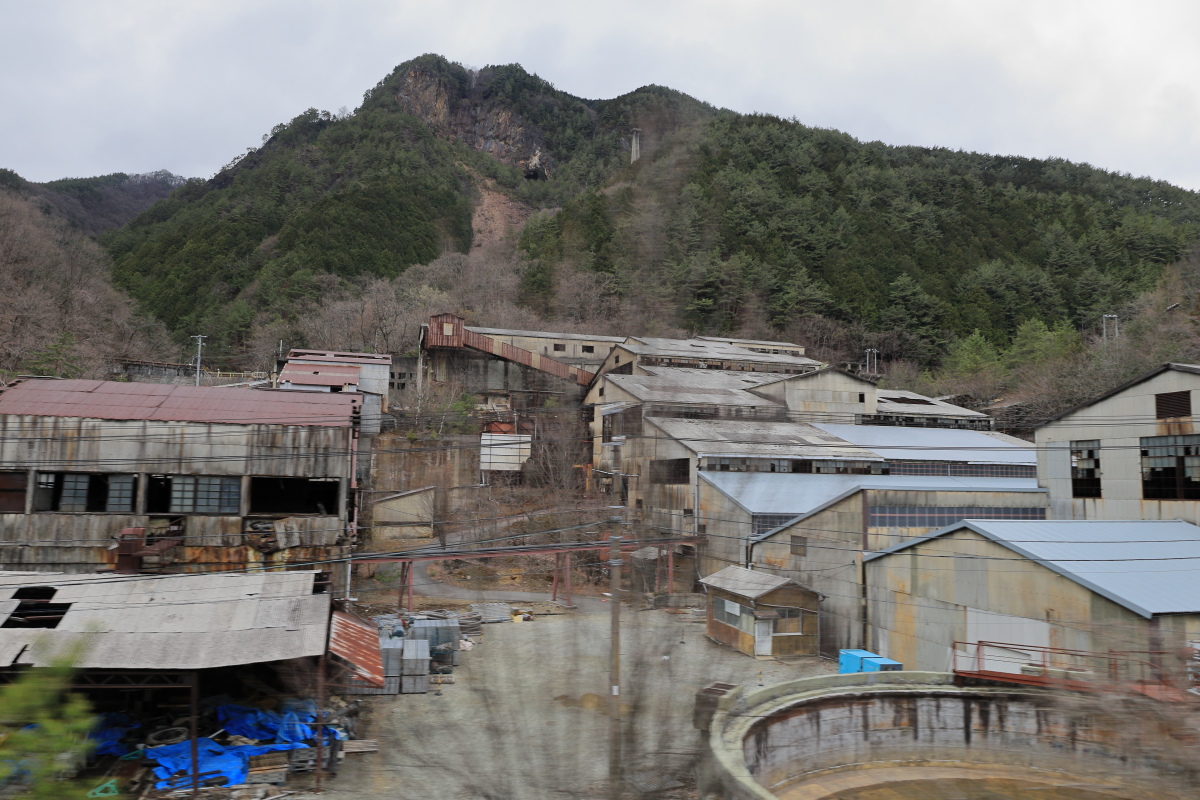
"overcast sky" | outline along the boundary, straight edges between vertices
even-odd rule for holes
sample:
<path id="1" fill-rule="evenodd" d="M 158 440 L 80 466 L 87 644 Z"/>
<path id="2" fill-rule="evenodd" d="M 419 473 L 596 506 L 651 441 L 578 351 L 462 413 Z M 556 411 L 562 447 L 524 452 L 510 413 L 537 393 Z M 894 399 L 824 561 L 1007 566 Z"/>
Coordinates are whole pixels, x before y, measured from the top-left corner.
<path id="1" fill-rule="evenodd" d="M 565 91 L 588 98 L 613 97 L 650 83 L 671 86 L 722 108 L 769 113 L 847 132 L 860 139 L 1042 157 L 1056 156 L 1200 189 L 1200 3 L 1168 2 L 925 0 L 806 2 L 799 0 L 648 0 L 569 3 L 376 0 L 0 0 L 0 164 L 32 180 L 164 169 L 186 176 L 208 177 L 237 155 L 260 143 L 263 132 L 308 108 L 356 108 L 364 92 L 408 58 L 431 51 L 471 66 L 518 62 Z"/>

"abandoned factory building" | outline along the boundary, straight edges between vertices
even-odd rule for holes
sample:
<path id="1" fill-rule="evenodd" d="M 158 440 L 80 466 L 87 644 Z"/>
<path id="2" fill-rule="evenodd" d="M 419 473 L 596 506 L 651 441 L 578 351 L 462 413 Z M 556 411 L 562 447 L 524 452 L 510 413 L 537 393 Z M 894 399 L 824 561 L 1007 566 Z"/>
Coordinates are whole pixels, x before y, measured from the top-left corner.
<path id="1" fill-rule="evenodd" d="M 26 379 L 0 390 L 0 569 L 82 572 L 119 567 L 124 571 L 189 572 L 319 562 L 347 553 L 353 531 L 355 474 L 360 398 L 357 394 L 175 386 L 80 380 Z"/>

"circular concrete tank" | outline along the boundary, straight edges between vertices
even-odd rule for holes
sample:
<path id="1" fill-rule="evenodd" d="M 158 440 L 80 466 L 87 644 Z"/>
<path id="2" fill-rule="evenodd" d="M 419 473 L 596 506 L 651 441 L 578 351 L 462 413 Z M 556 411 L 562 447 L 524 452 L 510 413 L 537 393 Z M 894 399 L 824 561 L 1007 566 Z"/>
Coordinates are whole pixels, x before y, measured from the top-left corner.
<path id="1" fill-rule="evenodd" d="M 1182 799 L 1200 797 L 1200 765 L 1193 763 L 1196 715 L 1147 700 L 1049 691 L 1023 687 L 958 687 L 950 673 L 882 672 L 803 679 L 721 698 L 708 726 L 708 751 L 700 779 L 704 798 L 732 800 L 960 800 L 1016 798 L 1043 800 Z"/>

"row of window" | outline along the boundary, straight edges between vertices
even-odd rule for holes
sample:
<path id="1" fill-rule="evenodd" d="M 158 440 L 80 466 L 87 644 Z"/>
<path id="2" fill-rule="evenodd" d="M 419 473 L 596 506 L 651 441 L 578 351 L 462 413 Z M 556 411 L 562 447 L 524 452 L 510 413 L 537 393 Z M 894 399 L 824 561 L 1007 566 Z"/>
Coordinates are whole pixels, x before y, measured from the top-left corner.
<path id="1" fill-rule="evenodd" d="M 752 608 L 743 606 L 736 602 L 722 598 L 713 598 L 713 620 L 747 633 L 754 633 L 754 613 Z M 801 621 L 803 610 L 799 608 L 783 607 L 774 607 L 770 609 L 779 616 L 774 620 L 772 634 L 802 633 Z"/>
<path id="2" fill-rule="evenodd" d="M 867 510 L 869 527 L 924 528 L 938 528 L 950 525 L 964 519 L 1028 520 L 1045 520 L 1046 508 L 978 507 L 923 507 L 869 506 Z"/>
<path id="3" fill-rule="evenodd" d="M 955 477 L 993 477 L 1036 478 L 1036 466 L 1017 464 L 980 464 L 904 461 L 880 462 L 816 459 L 707 458 L 702 460 L 700 469 L 716 471 L 760 472 L 807 474 L 919 475 L 935 475 Z M 680 469 L 670 474 L 681 476 L 679 481 L 655 480 L 655 464 L 679 461 L 686 463 L 687 459 L 671 459 L 651 462 L 651 483 L 676 482 L 684 484 L 687 480 L 686 470 Z"/>
<path id="4" fill-rule="evenodd" d="M 131 474 L 37 473 L 33 496 L 33 511 L 38 512 L 90 512 L 131 513 L 137 510 L 139 491 L 145 492 L 145 513 L 213 514 L 236 515 L 240 513 L 242 497 L 242 477 L 150 474 L 139 487 L 139 476 Z M 336 515 L 339 509 L 340 481 L 335 478 L 319 479 L 267 477 L 250 477 L 249 513 L 267 513 Z M 25 512 L 28 481 L 28 473 L 0 473 L 0 513 L 21 513 Z"/>

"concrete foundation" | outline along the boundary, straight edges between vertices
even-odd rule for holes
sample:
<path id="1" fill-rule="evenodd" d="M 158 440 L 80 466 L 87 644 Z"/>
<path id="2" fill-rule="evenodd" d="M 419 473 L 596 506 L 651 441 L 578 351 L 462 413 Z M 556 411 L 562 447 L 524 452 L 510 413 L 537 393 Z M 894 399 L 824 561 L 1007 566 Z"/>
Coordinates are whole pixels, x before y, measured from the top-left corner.
<path id="1" fill-rule="evenodd" d="M 1200 770 L 1188 761 L 1186 744 L 1172 738 L 1166 730 L 1184 712 L 1158 719 L 1153 701 L 1056 694 L 1036 689 L 955 687 L 952 674 L 901 672 L 845 675 L 794 681 L 744 695 L 723 697 L 710 726 L 709 753 L 701 783 L 705 798 L 809 800 L 872 796 L 864 793 L 874 782 L 894 788 L 886 797 L 910 797 L 899 790 L 906 784 L 928 798 L 939 770 L 953 770 L 956 785 L 970 785 L 975 774 L 981 793 L 959 793 L 959 797 L 1023 797 L 1030 786 L 1044 786 L 1058 797 L 1135 797 L 1181 798 L 1194 796 Z"/>

